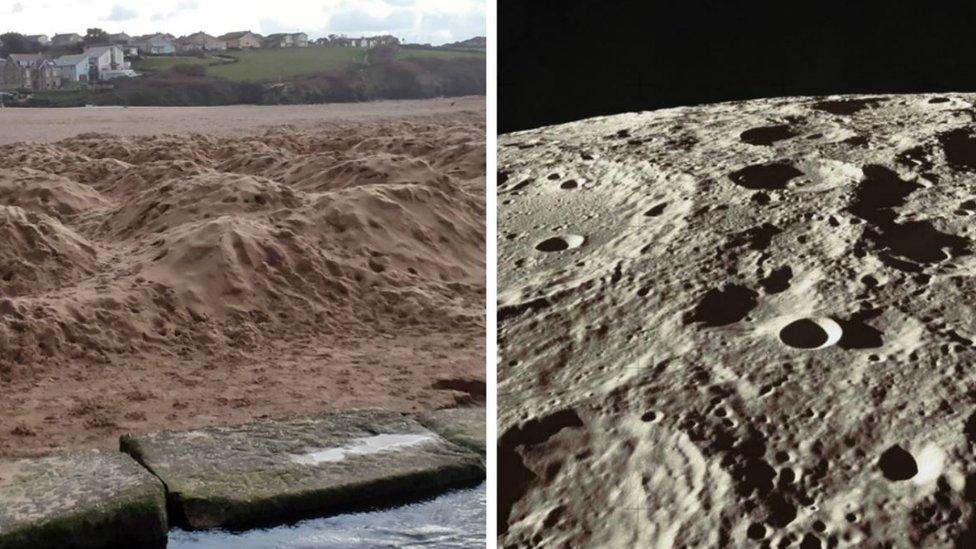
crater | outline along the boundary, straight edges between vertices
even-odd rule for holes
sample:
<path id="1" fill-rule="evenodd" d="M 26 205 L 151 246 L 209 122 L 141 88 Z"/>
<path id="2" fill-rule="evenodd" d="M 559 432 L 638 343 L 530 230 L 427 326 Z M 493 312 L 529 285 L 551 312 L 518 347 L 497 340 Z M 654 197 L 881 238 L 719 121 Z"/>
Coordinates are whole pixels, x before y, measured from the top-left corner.
<path id="1" fill-rule="evenodd" d="M 744 319 L 752 309 L 756 308 L 758 294 L 754 290 L 741 286 L 732 284 L 720 289 L 712 289 L 705 293 L 690 315 L 684 323 L 700 323 L 707 327 L 717 327 L 735 323 Z"/>
<path id="2" fill-rule="evenodd" d="M 564 235 L 546 239 L 536 245 L 536 249 L 540 251 L 549 253 L 558 252 L 580 247 L 585 241 L 585 237 L 578 235 Z"/>
<path id="3" fill-rule="evenodd" d="M 947 132 L 939 135 L 939 141 L 944 151 L 946 160 L 951 167 L 958 170 L 967 171 L 976 171 L 976 137 L 970 129 L 963 128 Z"/>
<path id="4" fill-rule="evenodd" d="M 879 99 L 871 98 L 863 99 L 831 100 L 821 101 L 814 104 L 811 108 L 832 114 L 841 115 L 852 115 L 864 109 L 876 107 L 882 103 Z"/>
<path id="5" fill-rule="evenodd" d="M 779 141 L 788 139 L 797 135 L 789 125 L 776 125 L 753 128 L 745 131 L 740 134 L 740 138 L 743 142 L 754 145 L 760 145 L 767 146 Z"/>
<path id="6" fill-rule="evenodd" d="M 773 190 L 785 188 L 789 181 L 804 174 L 787 161 L 779 161 L 765 164 L 751 165 L 730 174 L 730 179 L 735 183 L 745 188 L 753 190 Z"/>
<path id="7" fill-rule="evenodd" d="M 878 464 L 885 478 L 892 481 L 901 481 L 908 480 L 915 476 L 918 472 L 918 466 L 912 454 L 897 444 L 882 453 L 879 459 Z"/>
<path id="8" fill-rule="evenodd" d="M 822 317 L 820 318 L 804 318 L 793 321 L 780 330 L 779 337 L 781 342 L 790 347 L 809 350 L 822 349 L 836 344 L 841 338 L 843 334 L 841 326 L 835 321 L 829 318 Z"/>

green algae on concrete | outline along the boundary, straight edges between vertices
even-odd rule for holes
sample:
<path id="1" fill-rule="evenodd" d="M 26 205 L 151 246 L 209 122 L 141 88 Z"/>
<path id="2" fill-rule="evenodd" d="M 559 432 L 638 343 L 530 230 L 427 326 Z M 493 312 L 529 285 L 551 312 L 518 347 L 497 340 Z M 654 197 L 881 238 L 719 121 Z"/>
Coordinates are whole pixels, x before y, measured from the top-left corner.
<path id="1" fill-rule="evenodd" d="M 167 542 L 167 523 L 164 488 L 160 481 L 125 454 L 100 450 L 89 450 L 33 459 L 0 462 L 0 549 L 41 548 L 89 549 L 123 547 L 164 548 Z"/>
<path id="2" fill-rule="evenodd" d="M 421 414 L 417 417 L 420 423 L 450 441 L 478 452 L 484 457 L 486 453 L 486 434 L 485 407 L 471 407 L 469 408 L 455 408 L 438 410 Z"/>
<path id="3" fill-rule="evenodd" d="M 376 410 L 361 410 L 285 420 L 263 420 L 236 426 L 218 426 L 189 431 L 167 431 L 144 435 L 124 435 L 120 447 L 157 475 L 168 488 L 170 521 L 189 529 L 225 528 L 245 529 L 421 497 L 454 487 L 474 484 L 486 476 L 480 456 L 441 437 L 405 414 Z"/>

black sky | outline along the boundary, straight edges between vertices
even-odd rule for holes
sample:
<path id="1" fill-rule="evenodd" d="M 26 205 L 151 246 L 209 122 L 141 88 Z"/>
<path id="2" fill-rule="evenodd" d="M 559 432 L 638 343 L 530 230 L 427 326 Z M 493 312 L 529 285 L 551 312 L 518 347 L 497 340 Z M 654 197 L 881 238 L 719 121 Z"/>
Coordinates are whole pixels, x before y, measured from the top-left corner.
<path id="1" fill-rule="evenodd" d="M 583 0 L 499 0 L 499 128 L 503 133 L 605 114 L 760 97 L 849 93 L 976 91 L 976 2 L 943 2 L 783 1 L 691 0 L 634 2 Z"/>

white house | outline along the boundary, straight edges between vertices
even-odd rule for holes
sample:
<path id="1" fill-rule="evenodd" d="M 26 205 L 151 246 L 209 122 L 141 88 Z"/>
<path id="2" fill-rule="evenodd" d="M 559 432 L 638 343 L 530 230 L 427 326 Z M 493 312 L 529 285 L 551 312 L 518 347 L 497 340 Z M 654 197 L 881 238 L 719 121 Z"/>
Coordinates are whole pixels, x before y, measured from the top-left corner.
<path id="1" fill-rule="evenodd" d="M 277 48 L 304 47 L 308 47 L 308 37 L 306 33 L 279 33 L 268 35 L 263 42 L 263 47 L 268 48 Z"/>
<path id="2" fill-rule="evenodd" d="M 331 41 L 330 45 L 345 47 L 367 48 L 369 49 L 383 45 L 399 45 L 399 39 L 390 35 L 353 38 L 340 37 Z"/>
<path id="3" fill-rule="evenodd" d="M 261 48 L 263 37 L 250 31 L 239 31 L 222 35 L 218 38 L 224 41 L 227 48 L 236 49 Z"/>
<path id="4" fill-rule="evenodd" d="M 129 63 L 125 61 L 123 49 L 118 46 L 100 46 L 86 49 L 84 53 L 59 57 L 54 61 L 60 71 L 62 80 L 73 82 L 83 82 L 100 80 L 104 79 L 104 75 L 113 71 L 123 71 L 129 69 Z"/>
<path id="5" fill-rule="evenodd" d="M 137 48 L 140 54 L 159 55 L 173 54 L 175 51 L 174 38 L 170 35 L 159 33 L 156 34 L 146 35 L 130 39 L 129 44 Z"/>
<path id="6" fill-rule="evenodd" d="M 228 46 L 226 42 L 201 31 L 176 40 L 174 44 L 178 52 L 215 51 L 226 50 Z"/>
<path id="7" fill-rule="evenodd" d="M 89 81 L 90 73 L 89 57 L 84 54 L 61 56 L 54 61 L 59 70 L 62 81 L 69 82 L 85 82 Z"/>
<path id="8" fill-rule="evenodd" d="M 96 59 L 95 63 L 100 71 L 115 70 L 123 70 L 129 68 L 129 64 L 125 61 L 123 47 L 114 45 L 112 46 L 100 46 L 88 48 L 83 53 L 89 57 Z"/>

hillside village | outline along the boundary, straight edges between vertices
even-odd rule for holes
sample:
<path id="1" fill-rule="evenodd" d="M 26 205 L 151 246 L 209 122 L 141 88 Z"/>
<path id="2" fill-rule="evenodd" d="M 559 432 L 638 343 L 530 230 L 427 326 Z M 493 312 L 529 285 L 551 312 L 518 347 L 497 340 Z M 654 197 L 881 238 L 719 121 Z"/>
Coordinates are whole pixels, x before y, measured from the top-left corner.
<path id="1" fill-rule="evenodd" d="M 193 55 L 230 50 L 321 47 L 370 49 L 380 46 L 397 46 L 401 40 L 389 35 L 352 38 L 333 34 L 310 42 L 307 34 L 302 32 L 272 34 L 265 36 L 249 31 L 233 32 L 214 37 L 202 31 L 177 38 L 169 33 L 157 33 L 133 37 L 123 33 L 109 34 L 97 29 L 90 29 L 85 36 L 75 33 L 48 35 L 14 35 L 18 45 L 0 43 L 0 49 L 17 49 L 30 51 L 0 56 L 0 91 L 45 91 L 139 76 L 132 68 L 132 61 L 139 58 L 155 56 Z"/>

